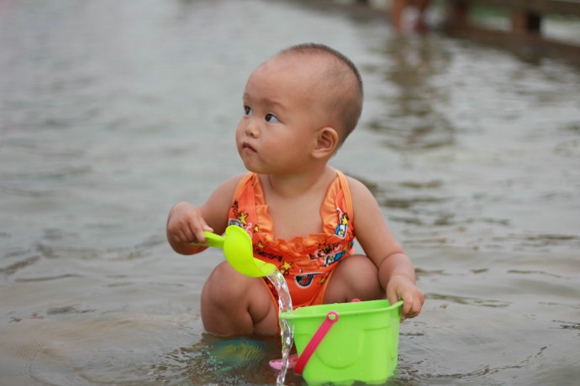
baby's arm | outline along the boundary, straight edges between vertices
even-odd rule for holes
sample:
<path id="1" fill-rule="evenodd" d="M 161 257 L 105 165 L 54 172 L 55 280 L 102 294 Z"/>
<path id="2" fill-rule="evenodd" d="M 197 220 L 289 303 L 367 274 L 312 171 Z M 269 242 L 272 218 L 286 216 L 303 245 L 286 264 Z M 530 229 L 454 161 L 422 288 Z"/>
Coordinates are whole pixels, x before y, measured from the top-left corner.
<path id="1" fill-rule="evenodd" d="M 403 317 L 414 317 L 419 314 L 424 302 L 424 296 L 422 292 L 415 284 L 415 271 L 412 263 L 392 234 L 385 221 L 377 201 L 369 190 L 360 182 L 352 178 L 348 178 L 353 200 L 356 236 L 366 255 L 373 260 L 378 269 L 379 278 L 381 285 L 386 291 L 386 296 L 391 305 L 400 300 L 404 301 L 402 312 Z"/>
<path id="2" fill-rule="evenodd" d="M 205 203 L 199 206 L 196 206 L 186 202 L 181 202 L 176 204 L 172 207 L 168 216 L 166 230 L 168 242 L 177 253 L 188 255 L 200 252 L 207 248 L 190 244 L 198 242 L 203 243 L 205 240 L 204 231 L 214 232 L 218 234 L 223 234 L 227 225 L 227 220 L 228 212 L 235 189 L 242 176 L 235 176 L 225 181 L 213 192 Z"/>

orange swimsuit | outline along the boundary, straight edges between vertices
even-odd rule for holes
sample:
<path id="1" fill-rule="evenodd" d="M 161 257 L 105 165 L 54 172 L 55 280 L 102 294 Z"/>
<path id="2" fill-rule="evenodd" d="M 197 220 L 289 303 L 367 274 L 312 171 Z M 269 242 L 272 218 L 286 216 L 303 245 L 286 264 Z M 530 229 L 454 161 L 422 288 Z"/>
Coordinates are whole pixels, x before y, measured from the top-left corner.
<path id="1" fill-rule="evenodd" d="M 285 278 L 291 294 L 294 308 L 309 305 L 322 304 L 326 288 L 333 271 L 341 260 L 352 254 L 355 235 L 354 233 L 352 199 L 346 178 L 339 170 L 336 177 L 329 187 L 320 209 L 320 214 L 323 221 L 323 233 L 312 234 L 305 238 L 297 237 L 289 241 L 278 238 L 274 240 L 272 220 L 268 213 L 268 209 L 261 184 L 257 174 L 248 172 L 237 185 L 229 212 L 228 225 L 236 225 L 242 227 L 250 234 L 253 243 L 254 257 L 276 265 Z M 277 307 L 277 292 L 265 277 L 264 282 L 268 287 Z"/>

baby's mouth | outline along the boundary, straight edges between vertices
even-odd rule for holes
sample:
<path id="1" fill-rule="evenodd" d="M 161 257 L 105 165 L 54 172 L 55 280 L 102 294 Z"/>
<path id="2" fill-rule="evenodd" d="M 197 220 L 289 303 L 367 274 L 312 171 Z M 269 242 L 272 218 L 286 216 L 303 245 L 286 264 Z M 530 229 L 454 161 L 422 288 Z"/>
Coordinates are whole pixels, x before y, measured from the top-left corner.
<path id="1" fill-rule="evenodd" d="M 242 145 L 242 149 L 245 150 L 251 151 L 254 152 L 256 151 L 253 147 L 246 142 L 245 141 Z"/>

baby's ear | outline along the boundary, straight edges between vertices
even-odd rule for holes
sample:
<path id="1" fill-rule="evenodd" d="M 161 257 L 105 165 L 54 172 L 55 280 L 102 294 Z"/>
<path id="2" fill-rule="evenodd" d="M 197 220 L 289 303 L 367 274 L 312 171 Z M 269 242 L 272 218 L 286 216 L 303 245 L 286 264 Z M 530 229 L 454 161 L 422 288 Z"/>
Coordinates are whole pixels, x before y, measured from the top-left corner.
<path id="1" fill-rule="evenodd" d="M 321 158 L 328 157 L 333 155 L 337 149 L 339 145 L 339 137 L 338 133 L 334 128 L 330 127 L 324 127 L 318 130 L 317 136 L 317 140 L 316 145 L 314 149 L 314 156 L 317 158 Z"/>

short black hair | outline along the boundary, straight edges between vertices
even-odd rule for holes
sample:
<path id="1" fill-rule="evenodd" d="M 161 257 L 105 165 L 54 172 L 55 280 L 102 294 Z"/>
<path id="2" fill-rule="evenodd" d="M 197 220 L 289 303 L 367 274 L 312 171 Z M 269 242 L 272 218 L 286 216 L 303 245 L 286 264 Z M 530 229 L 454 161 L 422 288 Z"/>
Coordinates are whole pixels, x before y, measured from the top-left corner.
<path id="1" fill-rule="evenodd" d="M 362 112 L 363 89 L 362 78 L 359 71 L 356 66 L 350 59 L 340 52 L 326 45 L 318 43 L 301 43 L 303 44 L 294 45 L 281 51 L 280 54 L 288 54 L 293 53 L 309 55 L 312 54 L 319 54 L 326 55 L 332 58 L 337 65 L 329 71 L 329 76 L 332 81 L 333 86 L 340 87 L 349 83 L 353 75 L 356 83 L 356 89 L 355 96 L 347 95 L 353 93 L 338 93 L 341 97 L 331 102 L 331 107 L 338 112 L 344 132 L 342 133 L 340 142 L 342 143 L 355 128 Z"/>

